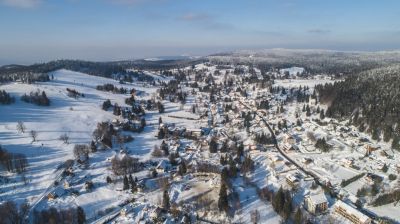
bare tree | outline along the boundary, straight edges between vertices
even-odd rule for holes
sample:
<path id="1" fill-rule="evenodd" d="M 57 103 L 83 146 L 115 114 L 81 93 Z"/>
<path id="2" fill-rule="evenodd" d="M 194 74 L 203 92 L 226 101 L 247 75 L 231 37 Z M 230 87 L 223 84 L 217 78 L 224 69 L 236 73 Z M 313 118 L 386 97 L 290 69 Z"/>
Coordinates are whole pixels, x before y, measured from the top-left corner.
<path id="1" fill-rule="evenodd" d="M 32 136 L 32 142 L 35 142 L 37 138 L 37 134 L 38 135 L 36 131 L 35 130 L 31 130 L 30 133 L 31 138 Z"/>
<path id="2" fill-rule="evenodd" d="M 134 172 L 138 172 L 141 167 L 141 166 L 138 159 L 133 157 L 131 157 L 128 155 L 122 155 L 120 156 L 113 156 L 115 157 L 111 159 L 111 168 L 113 171 L 115 175 L 124 175 L 129 174 Z"/>
<path id="3" fill-rule="evenodd" d="M 74 146 L 74 150 L 73 151 L 75 159 L 79 162 L 84 162 L 88 160 L 89 158 L 89 146 L 84 144 L 78 144 Z"/>
<path id="4" fill-rule="evenodd" d="M 161 177 L 156 180 L 158 187 L 165 190 L 166 189 L 168 189 L 168 187 L 170 184 L 168 177 Z"/>
<path id="5" fill-rule="evenodd" d="M 124 136 L 120 133 L 118 132 L 116 135 L 116 140 L 117 142 L 120 147 L 121 149 L 124 143 Z"/>
<path id="6" fill-rule="evenodd" d="M 63 141 L 65 144 L 69 144 L 69 136 L 66 134 L 62 134 L 59 138 L 59 140 Z"/>
<path id="7" fill-rule="evenodd" d="M 22 121 L 18 121 L 17 126 L 17 131 L 20 133 L 25 133 L 26 127 Z"/>
<path id="8" fill-rule="evenodd" d="M 316 138 L 313 132 L 309 131 L 307 133 L 307 137 L 310 141 L 315 142 L 316 142 L 317 139 Z"/>
<path id="9" fill-rule="evenodd" d="M 15 203 L 11 201 L 7 201 L 0 205 L 0 211 L 1 223 L 11 223 L 20 224 L 24 223 L 24 217 L 28 214 L 29 208 L 28 204 L 26 202 L 22 203 L 19 209 Z"/>
<path id="10" fill-rule="evenodd" d="M 156 145 L 155 145 L 153 150 L 151 154 L 153 157 L 162 157 L 164 154 L 162 150 Z"/>
<path id="11" fill-rule="evenodd" d="M 255 224 L 259 223 L 260 219 L 260 214 L 258 210 L 253 210 L 250 215 L 251 217 L 251 222 Z"/>

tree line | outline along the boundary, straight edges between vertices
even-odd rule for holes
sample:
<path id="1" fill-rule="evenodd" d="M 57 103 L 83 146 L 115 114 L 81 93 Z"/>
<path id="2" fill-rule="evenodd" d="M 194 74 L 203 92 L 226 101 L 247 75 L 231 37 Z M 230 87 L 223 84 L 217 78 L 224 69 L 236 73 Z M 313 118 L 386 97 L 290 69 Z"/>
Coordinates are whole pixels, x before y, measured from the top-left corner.
<path id="1" fill-rule="evenodd" d="M 12 104 L 15 100 L 15 98 L 13 97 L 8 93 L 4 90 L 1 91 L 0 89 L 0 104 L 9 105 L 7 104 Z"/>
<path id="2" fill-rule="evenodd" d="M 35 104 L 39 106 L 48 106 L 50 105 L 50 101 L 45 92 L 46 91 L 40 91 L 39 89 L 35 92 L 33 91 L 28 94 L 30 95 L 24 94 L 25 95 L 21 96 L 21 100 L 25 102 Z"/>
<path id="3" fill-rule="evenodd" d="M 8 151 L 0 146 L 0 163 L 7 171 L 21 173 L 25 171 L 27 166 L 28 166 L 28 162 L 26 157 L 24 154 L 8 152 Z"/>

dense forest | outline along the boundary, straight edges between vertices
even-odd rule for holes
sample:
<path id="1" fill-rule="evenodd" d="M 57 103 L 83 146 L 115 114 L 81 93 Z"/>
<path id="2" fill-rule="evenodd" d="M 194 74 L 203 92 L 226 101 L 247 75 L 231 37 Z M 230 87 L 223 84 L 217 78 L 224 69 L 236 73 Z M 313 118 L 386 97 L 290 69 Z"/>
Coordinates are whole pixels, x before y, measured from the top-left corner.
<path id="1" fill-rule="evenodd" d="M 8 81 L 10 75 L 35 74 L 43 74 L 61 69 L 66 69 L 74 71 L 81 72 L 91 75 L 106 77 L 110 78 L 114 75 L 119 74 L 127 74 L 126 69 L 134 67 L 141 69 L 159 70 L 180 67 L 190 66 L 199 60 L 177 60 L 155 61 L 138 60 L 134 61 L 126 61 L 104 62 L 94 62 L 78 60 L 57 60 L 44 63 L 40 63 L 27 66 L 19 65 L 9 65 L 0 67 L 0 83 L 6 76 Z M 133 77 L 138 74 L 132 73 Z"/>
<path id="2" fill-rule="evenodd" d="M 344 81 L 331 84 L 320 85 L 315 88 L 317 92 L 321 103 L 325 103 L 329 106 L 326 112 L 327 117 L 343 118 L 344 119 L 349 118 L 351 123 L 358 127 L 361 131 L 365 131 L 371 134 L 373 139 L 380 140 L 389 141 L 393 139 L 392 147 L 399 150 L 400 128 L 400 66 L 390 66 L 382 68 L 366 71 L 357 75 L 349 76 Z"/>
<path id="3" fill-rule="evenodd" d="M 258 68 L 262 71 L 267 71 L 296 66 L 305 68 L 306 72 L 303 76 L 312 75 L 325 74 L 337 76 L 356 74 L 363 71 L 390 65 L 395 64 L 400 62 L 400 52 L 395 51 L 391 52 L 343 52 L 324 50 L 301 50 L 279 49 L 267 49 L 263 50 L 245 50 L 228 53 L 212 55 L 208 57 L 211 62 L 221 65 L 233 64 L 238 65 L 250 65 Z"/>

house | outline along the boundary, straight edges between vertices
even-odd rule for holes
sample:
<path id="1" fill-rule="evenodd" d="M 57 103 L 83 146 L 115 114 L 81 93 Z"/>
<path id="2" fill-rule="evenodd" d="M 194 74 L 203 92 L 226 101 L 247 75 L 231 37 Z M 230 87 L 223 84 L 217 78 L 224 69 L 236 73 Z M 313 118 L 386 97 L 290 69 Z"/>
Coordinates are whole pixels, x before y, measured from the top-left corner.
<path id="1" fill-rule="evenodd" d="M 372 223 L 372 219 L 367 216 L 359 211 L 355 208 L 339 200 L 335 203 L 334 208 L 335 213 L 336 213 L 340 215 L 352 223 L 357 224 L 368 224 Z"/>
<path id="2" fill-rule="evenodd" d="M 295 144 L 296 143 L 296 139 L 291 135 L 289 134 L 285 134 L 284 141 L 285 139 L 285 143 L 287 143 L 291 145 Z"/>
<path id="3" fill-rule="evenodd" d="M 165 160 L 161 160 L 163 161 L 160 161 L 156 168 L 156 171 L 159 173 L 164 173 L 169 171 L 170 169 L 171 171 L 171 167 L 172 167 L 170 163 L 168 162 L 170 161 Z"/>
<path id="4" fill-rule="evenodd" d="M 64 181 L 64 185 L 63 183 L 64 189 L 66 189 L 70 188 L 70 185 L 68 181 Z"/>
<path id="5" fill-rule="evenodd" d="M 271 155 L 270 154 L 269 159 L 272 160 L 270 161 L 275 163 L 280 162 L 284 160 L 278 155 Z"/>
<path id="6" fill-rule="evenodd" d="M 189 135 L 193 137 L 197 137 L 197 138 L 201 136 L 202 134 L 202 130 L 200 129 L 187 129 L 186 131 Z"/>
<path id="7" fill-rule="evenodd" d="M 59 197 L 60 197 L 65 194 L 65 190 L 61 187 L 58 187 L 56 188 L 51 192 L 47 195 L 48 200 L 51 201 Z"/>
<path id="8" fill-rule="evenodd" d="M 352 167 L 354 163 L 354 158 L 345 158 L 343 159 L 342 160 L 342 164 L 346 167 Z"/>
<path id="9" fill-rule="evenodd" d="M 380 182 L 384 179 L 383 178 L 377 175 L 372 173 L 368 173 L 364 178 L 367 183 L 371 185 L 372 184 L 374 184 L 376 182 Z"/>
<path id="10" fill-rule="evenodd" d="M 287 184 L 293 188 L 297 188 L 299 186 L 300 182 L 298 178 L 290 174 L 289 173 L 286 177 L 286 180 Z"/>
<path id="11" fill-rule="evenodd" d="M 385 169 L 386 165 L 386 164 L 380 161 L 377 161 L 376 164 L 376 168 L 379 170 L 383 171 Z"/>
<path id="12" fill-rule="evenodd" d="M 368 144 L 365 146 L 366 151 L 366 155 L 367 153 L 368 155 L 372 152 L 377 150 L 380 149 L 380 146 L 376 145 Z"/>
<path id="13" fill-rule="evenodd" d="M 309 158 L 303 158 L 302 161 L 304 164 L 309 164 L 313 162 L 313 159 Z"/>
<path id="14" fill-rule="evenodd" d="M 310 194 L 305 197 L 305 202 L 306 208 L 310 213 L 315 214 L 320 214 L 327 211 L 328 207 L 328 202 L 326 197 L 324 193 L 322 191 L 321 193 L 315 194 Z"/>
<path id="15" fill-rule="evenodd" d="M 293 144 L 285 143 L 283 146 L 284 150 L 287 151 L 299 151 L 299 147 L 298 146 Z"/>
<path id="16" fill-rule="evenodd" d="M 124 208 L 120 210 L 120 215 L 123 217 L 125 217 L 127 213 L 127 209 L 125 208 Z"/>

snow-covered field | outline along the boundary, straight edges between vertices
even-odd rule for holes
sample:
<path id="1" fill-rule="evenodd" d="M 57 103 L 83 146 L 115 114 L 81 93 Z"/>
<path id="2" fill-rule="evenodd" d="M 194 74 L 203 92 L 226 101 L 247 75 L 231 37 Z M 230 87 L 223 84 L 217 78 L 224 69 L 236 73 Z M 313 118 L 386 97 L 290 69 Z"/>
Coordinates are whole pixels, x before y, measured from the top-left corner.
<path id="1" fill-rule="evenodd" d="M 287 88 L 297 88 L 301 86 L 303 87 L 307 86 L 311 88 L 309 89 L 313 89 L 316 85 L 330 83 L 331 83 L 335 82 L 329 79 L 284 79 L 282 80 L 275 80 L 274 86 L 279 86 Z"/>

